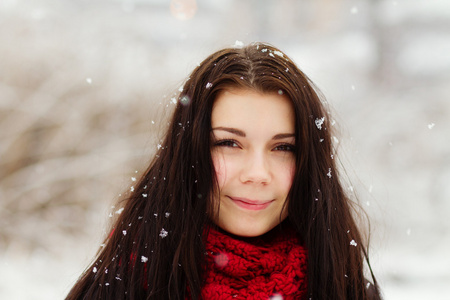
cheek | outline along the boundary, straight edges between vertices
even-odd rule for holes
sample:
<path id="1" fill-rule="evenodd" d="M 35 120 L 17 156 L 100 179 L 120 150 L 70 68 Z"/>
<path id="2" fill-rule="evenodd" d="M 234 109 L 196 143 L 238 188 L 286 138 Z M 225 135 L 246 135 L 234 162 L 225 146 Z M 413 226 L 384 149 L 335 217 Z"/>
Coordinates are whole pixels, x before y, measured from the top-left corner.
<path id="1" fill-rule="evenodd" d="M 293 163 L 286 166 L 281 170 L 279 170 L 279 175 L 280 173 L 282 177 L 281 180 L 282 185 L 283 183 L 283 188 L 287 194 L 290 191 L 293 181 L 295 173 L 295 163 Z"/>
<path id="2" fill-rule="evenodd" d="M 219 189 L 222 189 L 226 181 L 226 164 L 223 155 L 217 154 L 213 154 L 212 157 L 216 177 L 219 187 Z"/>
<path id="3" fill-rule="evenodd" d="M 292 184 L 295 174 L 295 169 L 296 171 L 295 164 L 294 162 L 290 167 L 288 176 L 290 184 Z"/>

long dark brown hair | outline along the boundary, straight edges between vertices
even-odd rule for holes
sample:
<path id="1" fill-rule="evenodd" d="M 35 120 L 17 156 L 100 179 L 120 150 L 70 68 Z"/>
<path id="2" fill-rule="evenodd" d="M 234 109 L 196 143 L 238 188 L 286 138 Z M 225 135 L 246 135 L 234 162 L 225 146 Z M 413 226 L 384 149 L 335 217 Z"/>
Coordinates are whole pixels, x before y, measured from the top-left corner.
<path id="1" fill-rule="evenodd" d="M 282 92 L 292 101 L 295 112 L 296 170 L 287 203 L 288 220 L 298 233 L 308 250 L 308 294 L 310 299 L 379 299 L 378 286 L 369 265 L 366 245 L 354 220 L 353 202 L 348 198 L 339 179 L 332 139 L 332 125 L 324 100 L 309 78 L 301 72 L 288 56 L 276 48 L 267 44 L 256 43 L 240 48 L 227 48 L 210 55 L 192 73 L 184 85 L 164 140 L 148 168 L 135 187 L 123 201 L 124 209 L 113 226 L 111 235 L 107 237 L 94 262 L 87 269 L 65 299 L 184 299 L 188 290 L 193 299 L 199 299 L 203 280 L 202 273 L 204 266 L 204 248 L 203 231 L 210 222 L 212 194 L 217 185 L 210 149 L 211 145 L 211 114 L 214 101 L 219 92 L 231 88 L 243 88 L 265 93 Z M 365 269 L 368 265 L 371 284 L 365 278 Z"/>

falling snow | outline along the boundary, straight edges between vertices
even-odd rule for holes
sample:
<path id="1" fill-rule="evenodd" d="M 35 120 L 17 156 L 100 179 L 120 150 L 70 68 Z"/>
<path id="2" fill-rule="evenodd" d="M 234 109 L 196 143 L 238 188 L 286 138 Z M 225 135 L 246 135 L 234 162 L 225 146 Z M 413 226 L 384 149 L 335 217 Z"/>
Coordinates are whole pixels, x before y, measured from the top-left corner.
<path id="1" fill-rule="evenodd" d="M 357 245 L 358 244 L 354 241 L 356 240 L 351 240 L 350 243 L 350 245 L 356 247 Z"/>
<path id="2" fill-rule="evenodd" d="M 180 101 L 181 104 L 185 106 L 189 105 L 190 103 L 190 98 L 186 95 L 182 97 Z"/>
<path id="3" fill-rule="evenodd" d="M 141 262 L 146 263 L 148 260 L 148 258 L 144 256 L 141 256 Z"/>
<path id="4" fill-rule="evenodd" d="M 284 57 L 283 53 L 277 50 L 276 49 L 273 53 L 276 55 L 281 56 L 279 57 Z"/>
<path id="5" fill-rule="evenodd" d="M 324 124 L 325 117 L 321 117 L 323 118 L 316 118 L 315 123 L 318 129 L 321 130 L 322 128 L 323 122 Z"/>
<path id="6" fill-rule="evenodd" d="M 236 40 L 234 46 L 236 48 L 240 48 L 244 47 L 244 43 L 242 41 Z"/>
<path id="7" fill-rule="evenodd" d="M 164 238 L 168 236 L 168 233 L 163 227 L 159 235 L 161 238 Z"/>
<path id="8" fill-rule="evenodd" d="M 212 83 L 208 82 L 206 85 L 206 89 L 210 89 L 213 85 Z"/>
<path id="9" fill-rule="evenodd" d="M 221 268 L 225 267 L 228 264 L 229 260 L 228 255 L 225 253 L 219 253 L 214 257 L 214 261 L 217 266 Z"/>
<path id="10" fill-rule="evenodd" d="M 273 300 L 282 300 L 284 299 L 283 296 L 277 293 L 273 295 L 268 299 Z"/>

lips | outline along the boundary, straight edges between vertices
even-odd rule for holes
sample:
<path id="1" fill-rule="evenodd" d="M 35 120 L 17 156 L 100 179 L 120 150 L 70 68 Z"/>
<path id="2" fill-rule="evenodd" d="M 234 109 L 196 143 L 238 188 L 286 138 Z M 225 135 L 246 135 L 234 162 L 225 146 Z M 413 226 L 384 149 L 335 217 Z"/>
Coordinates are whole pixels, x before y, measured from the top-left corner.
<path id="1" fill-rule="evenodd" d="M 233 202 L 234 203 L 240 207 L 249 210 L 262 210 L 268 207 L 274 200 L 255 200 L 244 198 L 236 197 L 232 197 L 228 196 Z"/>

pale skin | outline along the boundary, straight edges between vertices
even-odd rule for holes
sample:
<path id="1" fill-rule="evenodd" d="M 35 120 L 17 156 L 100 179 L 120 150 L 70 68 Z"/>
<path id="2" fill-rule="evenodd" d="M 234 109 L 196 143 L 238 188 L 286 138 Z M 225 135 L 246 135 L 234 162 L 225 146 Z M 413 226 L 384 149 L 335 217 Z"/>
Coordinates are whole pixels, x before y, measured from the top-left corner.
<path id="1" fill-rule="evenodd" d="M 292 184 L 295 167 L 295 124 L 295 117 L 290 99 L 281 93 L 261 93 L 246 89 L 228 89 L 218 95 L 214 103 L 211 119 L 213 139 L 212 156 L 220 191 L 213 200 L 221 204 L 217 215 L 217 205 L 213 221 L 222 229 L 232 234 L 245 237 L 253 237 L 263 235 L 275 227 L 287 217 L 287 209 L 284 205 L 286 201 Z"/>

